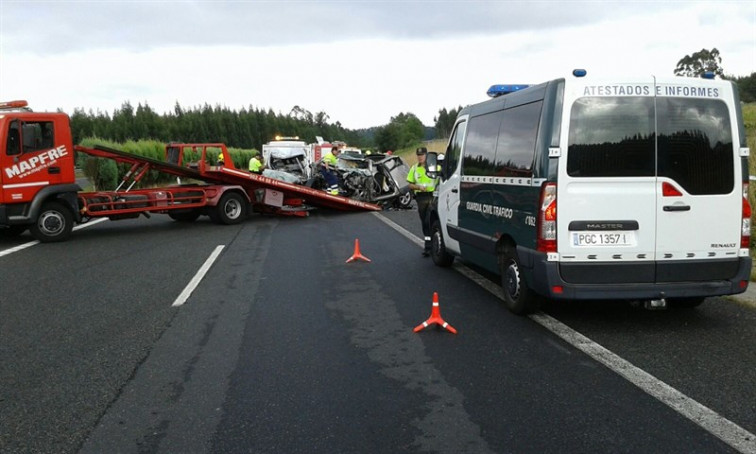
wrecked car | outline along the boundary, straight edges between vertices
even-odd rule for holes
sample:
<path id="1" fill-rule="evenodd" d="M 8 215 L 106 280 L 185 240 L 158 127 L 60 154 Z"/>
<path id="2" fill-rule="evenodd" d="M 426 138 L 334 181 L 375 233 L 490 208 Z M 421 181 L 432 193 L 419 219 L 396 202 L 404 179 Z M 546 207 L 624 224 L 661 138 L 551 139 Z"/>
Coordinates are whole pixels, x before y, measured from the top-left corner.
<path id="1" fill-rule="evenodd" d="M 410 167 L 399 156 L 376 153 L 367 155 L 345 152 L 339 155 L 337 170 L 341 194 L 347 197 L 362 201 L 380 204 L 387 208 L 410 208 L 412 201 L 412 193 L 409 189 L 409 184 L 406 179 Z M 307 184 L 315 189 L 325 189 L 325 182 L 319 170 L 320 162 L 314 165 L 312 177 Z"/>

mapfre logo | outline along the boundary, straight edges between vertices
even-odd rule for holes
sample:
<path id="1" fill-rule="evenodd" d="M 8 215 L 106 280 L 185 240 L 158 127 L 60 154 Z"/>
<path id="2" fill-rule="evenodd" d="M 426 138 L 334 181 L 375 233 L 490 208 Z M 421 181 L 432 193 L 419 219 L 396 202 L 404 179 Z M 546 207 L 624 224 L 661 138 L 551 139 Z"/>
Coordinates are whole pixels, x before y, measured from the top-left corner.
<path id="1" fill-rule="evenodd" d="M 70 154 L 64 144 L 58 147 L 38 154 L 17 163 L 10 167 L 3 168 L 8 179 L 17 178 L 21 179 L 46 168 L 52 165 L 59 159 Z"/>

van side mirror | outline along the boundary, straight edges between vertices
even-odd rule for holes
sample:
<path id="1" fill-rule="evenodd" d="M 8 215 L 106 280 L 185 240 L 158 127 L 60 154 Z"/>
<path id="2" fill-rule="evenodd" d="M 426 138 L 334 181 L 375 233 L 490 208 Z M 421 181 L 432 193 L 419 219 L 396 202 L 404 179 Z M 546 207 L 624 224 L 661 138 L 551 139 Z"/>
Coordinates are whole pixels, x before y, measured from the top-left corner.
<path id="1" fill-rule="evenodd" d="M 425 165 L 426 175 L 430 178 L 435 179 L 439 174 L 440 167 L 438 165 L 438 154 L 435 152 L 428 152 L 426 156 L 426 160 Z"/>

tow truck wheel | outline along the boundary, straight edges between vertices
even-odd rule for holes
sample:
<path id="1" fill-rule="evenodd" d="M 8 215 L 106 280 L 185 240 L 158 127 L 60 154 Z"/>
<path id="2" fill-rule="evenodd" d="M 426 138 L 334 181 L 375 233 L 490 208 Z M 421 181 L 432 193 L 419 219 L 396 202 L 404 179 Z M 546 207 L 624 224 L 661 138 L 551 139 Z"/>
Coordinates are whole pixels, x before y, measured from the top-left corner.
<path id="1" fill-rule="evenodd" d="M 216 212 L 219 223 L 230 225 L 240 223 L 246 217 L 247 209 L 247 203 L 241 195 L 235 192 L 229 192 L 222 196 L 219 203 L 216 208 Z"/>
<path id="2" fill-rule="evenodd" d="M 455 257 L 447 252 L 445 246 L 440 222 L 437 220 L 433 222 L 431 229 L 431 257 L 435 265 L 443 267 L 447 267 L 451 265 Z"/>
<path id="3" fill-rule="evenodd" d="M 199 210 L 181 211 L 172 211 L 168 213 L 169 217 L 174 220 L 178 222 L 184 222 L 186 223 L 193 222 L 199 218 L 200 214 Z"/>
<path id="4" fill-rule="evenodd" d="M 73 217 L 69 209 L 59 202 L 52 201 L 44 203 L 35 223 L 30 226 L 30 230 L 33 236 L 41 242 L 54 242 L 66 240 L 71 233 L 73 226 Z"/>
<path id="5" fill-rule="evenodd" d="M 512 312 L 518 315 L 525 315 L 538 310 L 539 306 L 538 296 L 533 293 L 528 287 L 522 275 L 522 268 L 514 246 L 510 244 L 506 244 L 500 254 L 501 284 L 503 290 L 505 303 L 508 309 Z"/>

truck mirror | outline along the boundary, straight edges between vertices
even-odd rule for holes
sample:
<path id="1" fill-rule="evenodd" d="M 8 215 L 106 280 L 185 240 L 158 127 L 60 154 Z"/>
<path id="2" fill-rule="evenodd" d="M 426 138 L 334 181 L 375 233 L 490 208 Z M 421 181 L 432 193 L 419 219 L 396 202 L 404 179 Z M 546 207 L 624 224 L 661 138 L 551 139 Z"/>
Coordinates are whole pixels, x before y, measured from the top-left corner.
<path id="1" fill-rule="evenodd" d="M 10 156 L 11 155 L 16 155 L 21 154 L 21 148 L 19 128 L 19 120 L 13 120 L 10 124 L 10 126 L 8 130 L 8 134 L 6 146 L 6 154 Z"/>
<path id="2" fill-rule="evenodd" d="M 23 151 L 33 151 L 39 149 L 38 145 L 41 141 L 41 127 L 37 124 L 30 124 L 24 123 L 22 126 Z"/>

